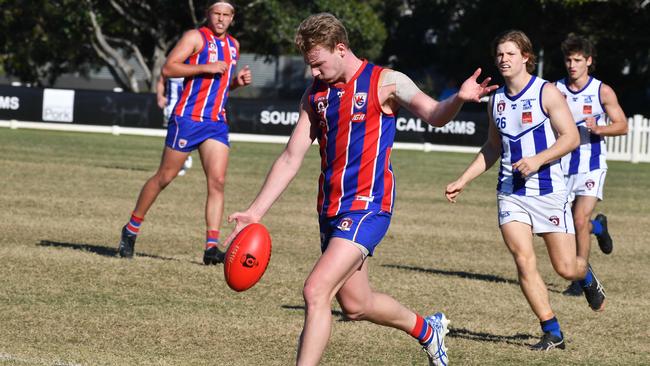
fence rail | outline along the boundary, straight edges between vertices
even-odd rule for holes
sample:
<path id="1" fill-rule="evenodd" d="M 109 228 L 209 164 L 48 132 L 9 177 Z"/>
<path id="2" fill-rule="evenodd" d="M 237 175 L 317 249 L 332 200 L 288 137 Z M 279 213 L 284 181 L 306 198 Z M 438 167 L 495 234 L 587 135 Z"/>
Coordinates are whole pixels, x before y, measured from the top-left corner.
<path id="1" fill-rule="evenodd" d="M 645 162 L 650 162 L 650 120 L 640 115 L 635 115 L 628 118 L 628 124 L 629 130 L 627 135 L 606 137 L 607 155 L 607 160 L 629 161 L 634 163 Z"/>

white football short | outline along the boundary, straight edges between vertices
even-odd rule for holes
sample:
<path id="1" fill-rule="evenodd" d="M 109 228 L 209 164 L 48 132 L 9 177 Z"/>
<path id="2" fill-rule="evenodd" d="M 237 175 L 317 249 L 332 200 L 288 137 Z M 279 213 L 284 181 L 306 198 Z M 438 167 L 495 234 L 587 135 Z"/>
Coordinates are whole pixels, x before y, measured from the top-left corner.
<path id="1" fill-rule="evenodd" d="M 498 192 L 497 195 L 497 203 L 499 223 L 500 226 L 513 221 L 517 221 L 530 225 L 533 233 L 537 234 L 553 232 L 575 233 L 572 214 L 569 202 L 566 196 L 566 191 L 558 191 L 546 195 L 538 196 L 523 196 Z"/>
<path id="2" fill-rule="evenodd" d="M 568 199 L 571 203 L 575 198 L 575 196 L 588 196 L 597 197 L 599 201 L 603 199 L 603 191 L 607 170 L 605 169 L 597 169 L 583 173 L 579 173 L 571 175 L 565 175 L 565 182 L 567 187 Z"/>

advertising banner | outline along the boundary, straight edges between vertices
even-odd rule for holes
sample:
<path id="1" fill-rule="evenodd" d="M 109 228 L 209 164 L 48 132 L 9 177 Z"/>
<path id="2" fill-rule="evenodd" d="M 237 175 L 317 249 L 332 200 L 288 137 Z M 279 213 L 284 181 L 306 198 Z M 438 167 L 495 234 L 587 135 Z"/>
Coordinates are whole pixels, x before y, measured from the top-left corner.
<path id="1" fill-rule="evenodd" d="M 0 119 L 7 120 L 14 119 L 24 121 L 67 123 L 87 125 L 114 126 L 162 129 L 164 124 L 162 111 L 157 105 L 155 95 L 150 93 L 134 93 L 102 91 L 51 89 L 0 86 Z M 396 119 L 396 142 L 404 142 L 476 147 L 483 144 L 487 135 L 487 121 L 485 103 L 467 103 L 454 119 L 439 129 L 429 125 L 403 108 L 398 113 Z M 298 120 L 299 99 L 245 98 L 230 98 L 227 107 L 228 119 L 232 133 L 263 135 L 289 136 Z"/>

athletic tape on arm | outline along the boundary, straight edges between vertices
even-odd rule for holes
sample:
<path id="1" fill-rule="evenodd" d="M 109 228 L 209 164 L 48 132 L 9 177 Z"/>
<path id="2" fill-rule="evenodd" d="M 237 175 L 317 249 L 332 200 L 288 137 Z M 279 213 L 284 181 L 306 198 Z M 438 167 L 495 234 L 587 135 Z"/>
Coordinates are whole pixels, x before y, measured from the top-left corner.
<path id="1" fill-rule="evenodd" d="M 395 94 L 399 103 L 405 106 L 408 106 L 415 95 L 421 91 L 416 85 L 409 77 L 402 73 L 397 71 L 389 71 L 384 77 L 381 87 L 390 85 L 395 83 L 396 89 Z"/>

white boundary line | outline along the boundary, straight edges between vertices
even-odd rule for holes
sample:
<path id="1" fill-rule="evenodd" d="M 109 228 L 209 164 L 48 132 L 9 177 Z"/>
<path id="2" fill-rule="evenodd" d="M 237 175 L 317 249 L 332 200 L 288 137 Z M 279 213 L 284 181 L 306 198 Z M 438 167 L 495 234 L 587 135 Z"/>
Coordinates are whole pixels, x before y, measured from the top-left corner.
<path id="1" fill-rule="evenodd" d="M 166 129 L 122 127 L 116 125 L 110 126 L 88 125 L 56 123 L 35 122 L 12 120 L 0 120 L 0 127 L 6 127 L 12 129 L 24 128 L 25 129 L 34 129 L 62 131 L 102 133 L 109 133 L 115 135 L 136 135 L 145 136 L 166 137 Z M 394 149 L 422 151 L 427 152 L 439 151 L 469 153 L 475 153 L 479 151 L 480 147 L 472 147 L 449 145 L 440 145 L 425 143 L 395 142 L 393 147 Z M 241 142 L 250 142 L 277 143 L 286 144 L 290 136 L 245 134 L 241 133 L 229 133 L 230 141 Z"/>

